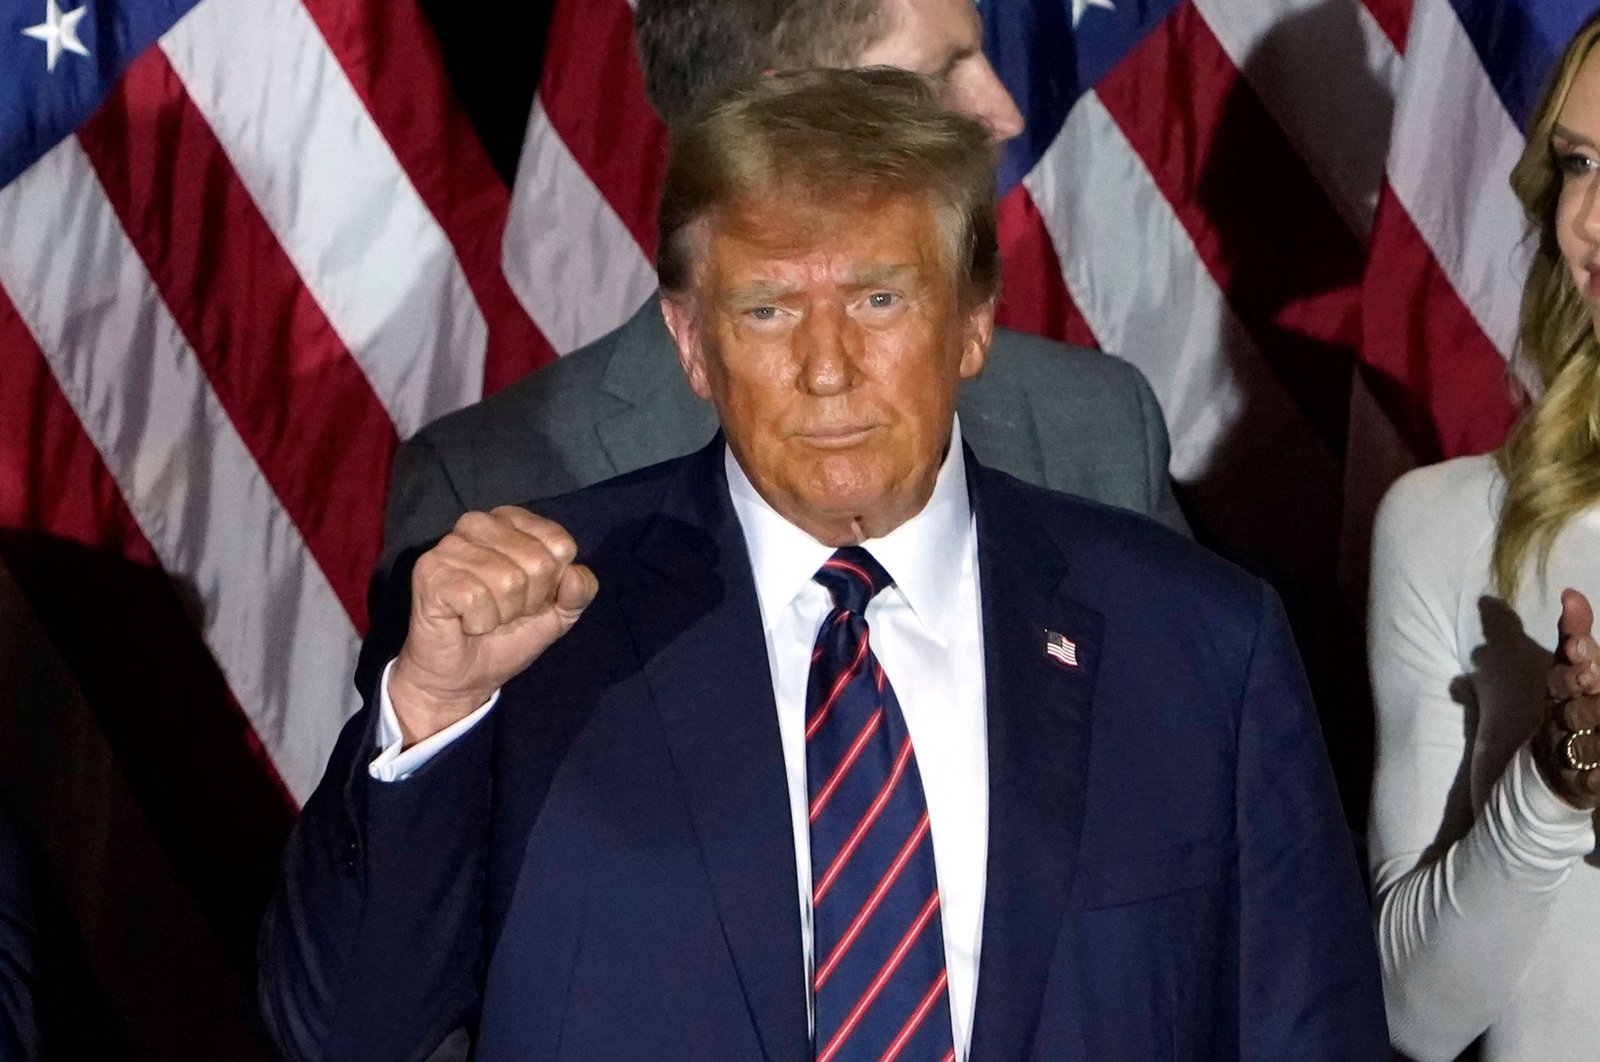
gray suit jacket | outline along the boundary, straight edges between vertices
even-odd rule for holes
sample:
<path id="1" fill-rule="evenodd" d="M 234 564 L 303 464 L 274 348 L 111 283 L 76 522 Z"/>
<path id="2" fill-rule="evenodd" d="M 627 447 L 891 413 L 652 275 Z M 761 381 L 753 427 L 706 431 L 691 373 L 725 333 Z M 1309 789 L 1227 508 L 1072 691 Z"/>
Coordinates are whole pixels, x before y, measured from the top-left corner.
<path id="1" fill-rule="evenodd" d="M 394 464 L 386 511 L 383 572 L 402 549 L 442 536 L 462 513 L 562 494 L 703 447 L 718 427 L 713 408 L 692 394 L 682 374 L 656 300 L 652 298 L 625 325 L 488 398 L 431 423 L 401 447 Z M 1149 385 L 1137 369 L 1116 357 L 1002 329 L 997 329 L 984 373 L 964 384 L 958 405 L 963 436 L 982 462 L 1037 485 L 1142 512 L 1180 530 L 1187 530 L 1167 478 L 1169 444 L 1162 415 Z"/>

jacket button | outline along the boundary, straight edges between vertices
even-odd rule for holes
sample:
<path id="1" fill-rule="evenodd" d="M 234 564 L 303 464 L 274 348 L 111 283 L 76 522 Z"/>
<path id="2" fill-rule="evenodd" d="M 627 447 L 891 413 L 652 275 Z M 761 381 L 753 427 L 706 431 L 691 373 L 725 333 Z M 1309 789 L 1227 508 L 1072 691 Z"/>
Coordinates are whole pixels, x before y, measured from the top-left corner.
<path id="1" fill-rule="evenodd" d="M 359 847 L 354 837 L 347 837 L 341 848 L 341 866 L 346 877 L 355 878 L 358 873 Z"/>

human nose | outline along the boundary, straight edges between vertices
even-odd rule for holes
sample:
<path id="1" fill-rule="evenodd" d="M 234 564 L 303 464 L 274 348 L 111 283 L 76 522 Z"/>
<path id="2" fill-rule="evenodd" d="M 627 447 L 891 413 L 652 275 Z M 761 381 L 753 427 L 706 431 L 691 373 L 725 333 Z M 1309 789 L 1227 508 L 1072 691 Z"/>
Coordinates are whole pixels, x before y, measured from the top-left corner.
<path id="1" fill-rule="evenodd" d="M 827 308 L 806 314 L 795 333 L 795 349 L 799 362 L 798 383 L 801 390 L 813 396 L 826 396 L 846 392 L 855 384 L 859 344 L 846 314 L 838 308 Z"/>
<path id="2" fill-rule="evenodd" d="M 1591 244 L 1600 244 L 1600 181 L 1591 173 L 1586 178 L 1575 223 L 1581 237 Z"/>
<path id="3" fill-rule="evenodd" d="M 972 98 L 967 110 L 987 127 L 993 141 L 998 144 L 1019 135 L 1025 127 L 1025 121 L 1012 96 L 986 57 L 982 57 L 971 90 Z"/>

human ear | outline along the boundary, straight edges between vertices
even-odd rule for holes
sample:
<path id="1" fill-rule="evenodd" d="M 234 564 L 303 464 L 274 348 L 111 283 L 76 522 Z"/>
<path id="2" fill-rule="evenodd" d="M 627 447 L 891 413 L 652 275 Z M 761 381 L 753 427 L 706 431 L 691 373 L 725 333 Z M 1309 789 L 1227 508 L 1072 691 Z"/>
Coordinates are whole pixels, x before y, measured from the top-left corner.
<path id="1" fill-rule="evenodd" d="M 971 379 L 980 373 L 986 362 L 994 327 L 995 301 L 989 298 L 967 312 L 963 330 L 963 344 L 960 365 L 960 378 Z"/>
<path id="2" fill-rule="evenodd" d="M 672 336 L 678 359 L 692 391 L 704 401 L 712 398 L 707 374 L 703 337 L 698 315 L 693 307 L 689 296 L 663 294 L 659 304 L 669 332 Z"/>

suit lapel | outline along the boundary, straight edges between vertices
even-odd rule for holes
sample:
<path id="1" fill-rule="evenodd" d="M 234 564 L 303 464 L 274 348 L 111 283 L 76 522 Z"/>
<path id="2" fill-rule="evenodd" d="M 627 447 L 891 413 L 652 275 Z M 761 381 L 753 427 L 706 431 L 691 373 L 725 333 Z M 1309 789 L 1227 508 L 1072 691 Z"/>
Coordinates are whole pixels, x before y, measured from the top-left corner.
<path id="1" fill-rule="evenodd" d="M 810 1057 L 794 845 L 783 758 L 761 617 L 742 533 L 727 496 L 720 436 L 686 465 L 638 550 L 647 574 L 621 595 L 621 606 L 638 649 L 688 805 L 723 931 L 766 1056 L 774 1062 L 804 1062 Z"/>
<path id="2" fill-rule="evenodd" d="M 968 463 L 978 529 L 986 677 L 986 701 L 990 788 L 988 861 L 972 1062 L 996 1062 L 1024 1057 L 1039 1017 L 1043 987 L 1064 913 L 1084 816 L 1093 696 L 1103 623 L 1100 613 L 1074 602 L 1065 594 L 1066 560 L 1029 509 L 1027 498 L 993 473 L 985 474 L 969 456 Z M 1058 633 L 1075 644 L 1076 666 L 1065 665 L 1045 653 L 1046 632 Z"/>
<path id="3" fill-rule="evenodd" d="M 647 574 L 621 594 L 621 607 L 637 645 L 687 802 L 727 943 L 767 1059 L 804 1062 L 810 1058 L 793 841 L 782 753 L 759 609 L 741 531 L 727 496 L 720 437 L 684 466 L 638 550 Z M 1000 1062 L 1024 1057 L 1038 1020 L 1044 984 L 1066 907 L 1084 813 L 1093 698 L 1104 618 L 1066 596 L 1067 562 L 1014 487 L 977 466 L 968 453 L 968 473 L 978 525 L 985 654 L 990 819 L 983 934 L 971 1062 Z M 1044 653 L 1047 630 L 1074 641 L 1078 665 L 1067 667 Z"/>
<path id="4" fill-rule="evenodd" d="M 700 445 L 716 431 L 716 418 L 711 406 L 696 397 L 686 383 L 656 299 L 653 295 L 620 330 L 601 382 L 601 389 L 612 401 L 597 416 L 595 427 L 602 446 L 615 472 L 630 471 L 677 454 L 663 450 L 662 440 L 685 440 L 684 452 Z"/>

